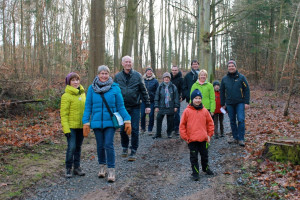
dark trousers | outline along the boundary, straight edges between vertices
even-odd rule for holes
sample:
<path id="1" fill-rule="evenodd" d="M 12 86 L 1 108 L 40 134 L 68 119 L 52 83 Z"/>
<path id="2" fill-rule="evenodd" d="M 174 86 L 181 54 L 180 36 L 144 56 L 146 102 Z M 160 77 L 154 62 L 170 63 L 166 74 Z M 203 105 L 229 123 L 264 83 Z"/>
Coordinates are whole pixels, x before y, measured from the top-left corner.
<path id="1" fill-rule="evenodd" d="M 204 142 L 192 142 L 188 144 L 188 146 L 190 150 L 190 160 L 193 173 L 194 174 L 199 174 L 199 168 L 198 157 L 198 153 L 200 153 L 201 159 L 202 171 L 205 173 L 208 168 L 208 144 L 205 140 Z"/>
<path id="2" fill-rule="evenodd" d="M 214 133 L 217 137 L 218 133 L 218 128 L 219 126 L 218 126 L 220 122 L 220 131 L 221 135 L 225 134 L 224 133 L 224 129 L 223 122 L 224 114 L 222 113 L 215 113 L 213 116 L 214 123 L 215 129 L 214 128 Z"/>
<path id="3" fill-rule="evenodd" d="M 72 168 L 73 165 L 75 169 L 76 168 L 80 167 L 81 149 L 82 143 L 84 138 L 83 135 L 83 129 L 70 129 L 71 131 L 70 136 L 71 137 L 67 138 L 68 145 L 66 153 L 66 168 Z"/>
<path id="4" fill-rule="evenodd" d="M 171 135 L 174 128 L 174 114 L 170 114 L 172 115 L 167 115 L 167 135 L 169 136 Z M 165 115 L 160 112 L 158 112 L 157 117 L 157 130 L 156 134 L 157 136 L 161 136 L 162 125 L 163 119 Z"/>
<path id="5" fill-rule="evenodd" d="M 180 106 L 177 111 L 176 113 L 175 111 L 174 118 L 174 131 L 179 131 L 180 117 Z"/>

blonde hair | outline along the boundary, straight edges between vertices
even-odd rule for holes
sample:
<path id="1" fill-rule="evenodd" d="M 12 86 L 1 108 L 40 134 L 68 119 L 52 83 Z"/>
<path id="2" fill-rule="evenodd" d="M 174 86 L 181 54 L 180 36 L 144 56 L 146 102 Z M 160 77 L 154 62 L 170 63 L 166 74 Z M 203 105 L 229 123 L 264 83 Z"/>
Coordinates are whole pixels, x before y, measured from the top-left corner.
<path id="1" fill-rule="evenodd" d="M 198 75 L 198 78 L 200 78 L 200 74 L 203 73 L 204 73 L 207 78 L 207 76 L 208 74 L 206 70 L 204 69 L 200 70 L 200 71 Z"/>

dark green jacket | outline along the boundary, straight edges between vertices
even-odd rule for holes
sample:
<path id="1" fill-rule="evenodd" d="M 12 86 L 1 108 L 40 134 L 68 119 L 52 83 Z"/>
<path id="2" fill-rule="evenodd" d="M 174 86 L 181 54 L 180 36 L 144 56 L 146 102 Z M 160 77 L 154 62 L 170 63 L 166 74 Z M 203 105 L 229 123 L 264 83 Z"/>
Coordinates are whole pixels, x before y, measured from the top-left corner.
<path id="1" fill-rule="evenodd" d="M 227 75 L 222 78 L 220 90 L 221 103 L 221 107 L 222 106 L 226 105 L 224 104 L 231 105 L 240 103 L 249 104 L 250 100 L 250 91 L 249 86 L 245 77 L 245 76 L 236 71 L 236 73 L 232 74 L 228 73 Z"/>

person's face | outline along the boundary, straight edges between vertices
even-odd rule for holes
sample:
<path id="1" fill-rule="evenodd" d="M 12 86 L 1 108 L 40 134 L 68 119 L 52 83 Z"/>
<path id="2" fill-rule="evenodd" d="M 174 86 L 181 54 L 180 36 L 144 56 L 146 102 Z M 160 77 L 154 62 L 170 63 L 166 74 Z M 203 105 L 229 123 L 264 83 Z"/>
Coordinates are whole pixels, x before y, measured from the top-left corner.
<path id="1" fill-rule="evenodd" d="M 203 99 L 199 96 L 197 96 L 193 99 L 193 103 L 195 106 L 199 106 L 201 104 L 202 100 Z"/>
<path id="2" fill-rule="evenodd" d="M 219 91 L 220 87 L 219 85 L 215 85 L 214 88 L 215 91 Z"/>
<path id="3" fill-rule="evenodd" d="M 151 70 L 147 70 L 146 75 L 147 77 L 151 77 L 153 73 L 152 72 Z"/>
<path id="4" fill-rule="evenodd" d="M 235 73 L 236 72 L 236 68 L 234 64 L 230 63 L 228 66 L 228 72 L 231 73 Z"/>
<path id="5" fill-rule="evenodd" d="M 75 87 L 73 88 L 78 88 L 80 85 L 80 80 L 77 78 L 72 78 L 70 81 L 70 86 Z"/>
<path id="6" fill-rule="evenodd" d="M 109 78 L 109 72 L 105 71 L 101 71 L 98 75 L 100 81 L 102 82 L 106 82 Z"/>
<path id="7" fill-rule="evenodd" d="M 172 70 L 171 71 L 173 76 L 176 76 L 179 72 L 178 68 L 176 67 L 172 67 Z"/>
<path id="8" fill-rule="evenodd" d="M 168 77 L 164 77 L 163 80 L 165 83 L 169 83 L 170 82 L 170 78 Z"/>
<path id="9" fill-rule="evenodd" d="M 129 72 L 132 68 L 132 60 L 129 58 L 125 58 L 123 62 L 122 60 L 122 64 L 123 68 L 126 72 Z"/>
<path id="10" fill-rule="evenodd" d="M 205 82 L 207 77 L 205 73 L 203 72 L 202 71 L 199 75 L 199 79 L 201 82 Z"/>
<path id="11" fill-rule="evenodd" d="M 191 67 L 193 68 L 191 69 L 198 70 L 199 68 L 199 64 L 197 62 L 193 62 Z"/>

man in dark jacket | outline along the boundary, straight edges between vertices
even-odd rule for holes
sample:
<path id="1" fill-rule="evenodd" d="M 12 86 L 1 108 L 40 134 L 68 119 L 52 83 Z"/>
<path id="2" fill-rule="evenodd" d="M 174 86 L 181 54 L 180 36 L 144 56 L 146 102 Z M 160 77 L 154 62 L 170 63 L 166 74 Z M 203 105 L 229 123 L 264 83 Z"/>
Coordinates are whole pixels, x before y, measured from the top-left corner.
<path id="1" fill-rule="evenodd" d="M 176 87 L 178 91 L 179 98 L 179 102 L 183 101 L 182 100 L 182 92 L 183 80 L 181 70 L 180 72 L 178 66 L 173 65 L 171 71 L 171 81 Z M 179 131 L 180 115 L 180 105 L 177 111 L 174 115 L 174 127 L 175 135 L 179 135 Z"/>
<path id="2" fill-rule="evenodd" d="M 152 68 L 148 67 L 146 70 L 144 75 L 143 76 L 144 82 L 148 92 L 150 99 L 151 112 L 149 114 L 148 133 L 150 135 L 152 135 L 152 131 L 154 124 L 154 101 L 155 93 L 159 84 L 153 72 Z M 141 133 L 143 134 L 146 130 L 146 123 L 145 102 L 143 101 L 141 105 Z"/>
<path id="3" fill-rule="evenodd" d="M 171 76 L 169 72 L 165 72 L 163 75 L 163 81 L 157 89 L 155 96 L 154 103 L 155 111 L 158 112 L 157 115 L 156 123 L 157 127 L 156 134 L 152 139 L 161 138 L 161 132 L 163 119 L 166 114 L 167 116 L 167 132 L 168 138 L 171 138 L 174 127 L 173 123 L 174 121 L 174 114 L 177 110 L 180 104 L 179 103 L 179 98 L 176 86 L 174 85 L 170 82 Z"/>
<path id="4" fill-rule="evenodd" d="M 245 130 L 245 109 L 249 109 L 250 95 L 250 91 L 249 86 L 245 77 L 237 71 L 237 66 L 235 60 L 230 60 L 227 65 L 228 67 L 228 71 L 227 75 L 222 78 L 220 90 L 221 104 L 224 110 L 226 108 L 230 119 L 230 123 L 232 131 L 233 139 L 228 142 L 230 143 L 237 143 L 241 146 L 245 146 L 244 140 Z M 238 125 L 236 124 L 236 120 L 238 121 Z"/>
<path id="5" fill-rule="evenodd" d="M 190 91 L 193 84 L 198 80 L 199 68 L 199 62 L 196 60 L 192 60 L 191 65 L 192 70 L 189 73 L 188 72 L 184 78 L 183 83 L 182 91 L 182 95 L 183 99 L 186 99 L 186 102 L 189 103 L 190 99 Z"/>
<path id="6" fill-rule="evenodd" d="M 145 103 L 146 107 L 145 109 L 145 113 L 149 114 L 151 110 L 150 107 L 150 99 L 141 74 L 138 72 L 132 69 L 133 61 L 130 56 L 123 56 L 122 61 L 123 70 L 115 75 L 114 82 L 118 83 L 121 90 L 124 101 L 125 107 L 131 118 L 132 133 L 131 134 L 131 148 L 130 146 L 131 151 L 130 155 L 128 159 L 130 161 L 136 161 L 136 152 L 138 147 L 139 141 L 139 130 L 140 110 L 141 98 Z M 120 131 L 121 137 L 121 144 L 123 148 L 122 157 L 127 157 L 128 153 L 129 137 L 124 130 L 124 126 Z"/>

